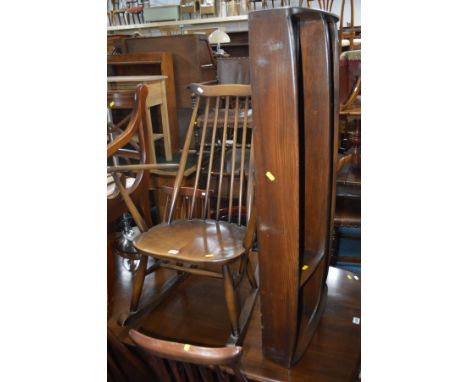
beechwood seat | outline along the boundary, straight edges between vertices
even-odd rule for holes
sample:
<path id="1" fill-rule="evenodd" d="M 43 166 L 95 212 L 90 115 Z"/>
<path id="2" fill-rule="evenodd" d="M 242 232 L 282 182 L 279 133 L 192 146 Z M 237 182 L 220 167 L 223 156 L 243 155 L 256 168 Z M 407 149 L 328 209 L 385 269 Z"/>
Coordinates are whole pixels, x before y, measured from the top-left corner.
<path id="1" fill-rule="evenodd" d="M 255 227 L 255 210 L 253 202 L 253 151 L 252 130 L 248 125 L 248 112 L 251 90 L 250 85 L 208 85 L 194 84 L 191 91 L 197 96 L 166 215 L 166 222 L 149 228 L 144 221 L 130 198 L 125 198 L 130 211 L 142 234 L 134 240 L 134 246 L 143 256 L 134 281 L 130 313 L 123 323 L 127 324 L 159 304 L 162 299 L 158 296 L 155 303 L 139 310 L 139 301 L 145 276 L 161 267 L 177 271 L 172 285 L 190 274 L 221 279 L 228 314 L 232 331 L 227 343 L 232 344 L 241 342 L 257 293 L 257 283 L 254 270 L 249 257 L 253 243 Z M 199 114 L 204 116 L 199 133 L 196 152 L 197 156 L 194 185 L 190 188 L 181 187 L 189 152 L 194 151 L 194 130 Z M 191 199 L 188 213 L 183 218 L 176 219 L 176 206 L 182 193 L 183 199 Z M 250 291 L 241 306 L 238 289 L 245 275 L 250 286 Z M 153 257 L 157 261 L 150 269 L 146 269 L 148 257 Z M 209 122 L 207 116 L 214 112 L 215 118 Z M 228 119 L 233 108 L 234 120 Z M 223 116 L 222 123 L 218 123 L 219 115 Z M 197 202 L 200 210 L 196 211 Z"/>

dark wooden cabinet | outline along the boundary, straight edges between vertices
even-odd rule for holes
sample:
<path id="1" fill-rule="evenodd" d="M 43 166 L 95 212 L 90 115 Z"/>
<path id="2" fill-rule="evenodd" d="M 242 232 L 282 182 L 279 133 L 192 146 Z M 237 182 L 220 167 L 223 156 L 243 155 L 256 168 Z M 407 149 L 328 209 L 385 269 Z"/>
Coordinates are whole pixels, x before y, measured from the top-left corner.
<path id="1" fill-rule="evenodd" d="M 256 200 L 258 216 L 257 229 L 259 252 L 263 355 L 289 368 L 300 359 L 311 339 L 325 305 L 327 293 L 326 281 L 330 254 L 330 239 L 333 223 L 338 135 L 338 43 L 336 25 L 337 17 L 326 12 L 290 7 L 249 13 L 249 40 L 255 149 Z"/>

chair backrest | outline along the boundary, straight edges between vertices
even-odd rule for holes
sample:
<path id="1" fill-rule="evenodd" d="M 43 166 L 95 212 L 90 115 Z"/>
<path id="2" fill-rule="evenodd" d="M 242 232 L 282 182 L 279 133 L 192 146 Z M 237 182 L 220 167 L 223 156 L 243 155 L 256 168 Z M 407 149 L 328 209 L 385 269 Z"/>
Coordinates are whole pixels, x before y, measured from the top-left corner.
<path id="1" fill-rule="evenodd" d="M 175 207 L 179 195 L 189 152 L 196 151 L 197 155 L 194 185 L 190 196 L 192 200 L 188 218 L 194 218 L 195 203 L 199 190 L 204 190 L 204 199 L 202 203 L 201 218 L 208 219 L 212 218 L 218 220 L 222 218 L 230 222 L 242 223 L 242 214 L 247 220 L 250 216 L 253 193 L 253 150 L 250 101 L 251 89 L 250 85 L 217 85 L 209 86 L 197 84 L 191 84 L 191 90 L 196 97 L 191 119 L 181 157 L 179 168 L 169 206 L 168 219 L 169 224 L 174 218 Z M 195 125 L 198 131 L 196 143 L 194 133 Z"/>
<path id="2" fill-rule="evenodd" d="M 247 380 L 241 373 L 238 367 L 238 363 L 242 352 L 242 348 L 237 346 L 214 348 L 203 347 L 169 341 L 161 340 L 149 337 L 135 330 L 131 329 L 129 334 L 134 343 L 146 354 L 149 355 L 148 360 L 149 365 L 161 380 L 169 382 L 175 381 L 180 382 L 184 381 L 193 382 L 201 381 L 206 382 L 212 381 L 217 382 L 223 382 L 227 380 L 231 380 L 228 375 L 227 368 L 231 369 L 236 381 L 247 382 Z"/>
<path id="3" fill-rule="evenodd" d="M 331 12 L 333 5 L 334 0 L 318 0 L 318 5 L 319 9 L 326 11 Z"/>
<path id="4" fill-rule="evenodd" d="M 357 97 L 360 93 L 361 87 L 361 50 L 353 50 L 351 51 L 343 52 L 340 56 L 340 99 L 341 111 L 346 110 L 351 108 L 357 99 Z"/>
<path id="5" fill-rule="evenodd" d="M 108 161 L 114 161 L 113 165 L 124 165 L 133 163 L 148 164 L 147 149 L 146 130 L 145 108 L 146 98 L 148 94 L 148 88 L 144 85 L 139 85 L 135 92 L 127 90 L 123 91 L 115 90 L 108 90 L 107 99 L 110 113 L 112 109 L 131 109 L 131 114 L 123 119 L 118 123 L 108 125 L 108 134 L 107 155 Z M 148 174 L 143 171 L 134 172 L 134 171 L 123 172 L 119 174 L 122 185 L 126 185 L 126 190 L 129 194 L 133 194 L 136 200 L 141 201 L 146 199 L 144 194 L 148 187 Z M 120 198 L 120 193 L 116 184 L 112 180 L 108 182 L 108 221 L 111 221 L 120 216 L 127 208 Z M 146 204 L 144 207 L 140 206 L 146 219 L 148 218 L 149 214 L 146 210 Z M 138 137 L 137 143 L 133 138 Z"/>

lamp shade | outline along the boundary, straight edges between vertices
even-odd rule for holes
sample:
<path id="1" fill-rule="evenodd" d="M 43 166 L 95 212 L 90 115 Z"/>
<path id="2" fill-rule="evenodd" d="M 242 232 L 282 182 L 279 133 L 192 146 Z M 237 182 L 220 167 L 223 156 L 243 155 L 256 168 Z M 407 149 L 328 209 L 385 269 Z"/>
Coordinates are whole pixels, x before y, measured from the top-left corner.
<path id="1" fill-rule="evenodd" d="M 230 38 L 227 33 L 226 33 L 220 28 L 213 32 L 208 36 L 208 40 L 210 44 L 214 44 L 227 43 L 231 41 Z"/>

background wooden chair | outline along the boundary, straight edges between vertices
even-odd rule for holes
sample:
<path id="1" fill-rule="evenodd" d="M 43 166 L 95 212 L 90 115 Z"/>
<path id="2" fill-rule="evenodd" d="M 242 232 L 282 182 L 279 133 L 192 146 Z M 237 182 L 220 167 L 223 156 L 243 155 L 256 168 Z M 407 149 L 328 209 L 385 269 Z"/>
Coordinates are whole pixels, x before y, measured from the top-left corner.
<path id="1" fill-rule="evenodd" d="M 206 0 L 204 0 L 200 2 L 200 7 L 199 11 L 201 17 L 206 16 L 216 16 L 216 11 L 217 13 L 216 6 L 216 1 L 214 0 L 210 0 L 209 2 Z"/>
<path id="2" fill-rule="evenodd" d="M 340 239 L 360 239 L 361 215 L 361 165 L 360 134 L 361 110 L 360 102 L 361 84 L 360 61 L 360 51 L 348 51 L 341 54 L 340 59 L 340 123 L 341 145 L 344 152 L 340 156 L 337 167 L 337 180 L 336 203 L 334 222 L 332 256 L 332 265 L 338 262 L 353 263 L 360 263 L 360 256 L 339 256 L 339 249 Z"/>
<path id="3" fill-rule="evenodd" d="M 138 306 L 145 275 L 159 268 L 173 269 L 178 272 L 173 281 L 173 285 L 188 274 L 192 274 L 223 279 L 226 304 L 233 333 L 227 343 L 236 343 L 241 340 L 255 300 L 257 289 L 257 284 L 249 257 L 253 241 L 255 228 L 255 214 L 252 201 L 253 197 L 253 147 L 251 127 L 248 123 L 248 112 L 251 90 L 249 85 L 224 85 L 206 86 L 193 83 L 192 90 L 197 96 L 170 201 L 167 222 L 148 229 L 145 223 L 130 198 L 125 198 L 130 211 L 142 234 L 135 240 L 134 244 L 138 251 L 144 255 L 135 280 L 129 317 L 123 323 L 129 323 L 163 301 L 161 297 L 156 298 L 155 303 L 138 311 Z M 195 180 L 191 196 L 192 202 L 187 220 L 174 220 L 176 202 L 180 194 L 181 186 L 189 153 L 194 147 L 194 128 L 198 115 L 201 110 L 205 117 L 203 121 L 200 139 L 198 144 Z M 241 311 L 236 290 L 246 275 L 252 289 L 244 302 Z M 198 190 L 204 190 L 205 194 L 202 206 L 202 219 L 194 219 L 195 201 Z M 151 270 L 146 270 L 147 256 L 155 257 L 156 262 Z M 241 224 L 243 219 L 242 211 L 246 211 L 244 220 L 248 222 L 247 227 Z M 214 118 L 209 118 L 211 108 L 214 108 Z M 223 123 L 219 124 L 219 115 L 223 115 Z M 119 190 L 125 191 L 120 183 Z M 238 267 L 234 268 L 234 262 L 238 263 Z"/>
<path id="4" fill-rule="evenodd" d="M 108 124 L 108 138 L 107 151 L 108 165 L 112 165 L 112 169 L 108 172 L 107 189 L 108 254 L 108 303 L 111 299 L 113 288 L 113 257 L 112 233 L 115 228 L 113 224 L 128 210 L 128 203 L 125 202 L 125 198 L 132 198 L 133 207 L 137 209 L 144 224 L 151 224 L 151 219 L 149 199 L 149 173 L 144 169 L 165 168 L 172 168 L 176 165 L 161 164 L 157 165 L 149 163 L 148 150 L 148 140 L 145 139 L 147 126 L 145 116 L 145 106 L 148 90 L 146 86 L 140 84 L 135 91 L 128 91 L 114 90 L 108 91 L 107 97 L 108 105 L 111 110 L 128 110 L 132 112 L 114 124 L 111 118 Z"/>
<path id="5" fill-rule="evenodd" d="M 192 16 L 196 14 L 196 4 L 195 0 L 181 0 L 179 8 L 180 10 L 180 18 L 183 19 L 184 15 L 188 15 L 191 20 Z"/>
<path id="6" fill-rule="evenodd" d="M 144 106 L 146 101 L 147 91 L 146 86 L 138 86 L 135 92 L 108 92 L 108 111 L 111 115 L 113 109 L 128 109 L 132 112 L 114 125 L 112 118 L 108 121 L 108 135 L 107 154 L 108 162 L 114 164 L 127 164 L 131 162 L 145 164 L 147 163 L 145 134 L 144 129 Z M 108 174 L 107 190 L 108 256 L 107 260 L 108 270 L 108 314 L 113 294 L 114 284 L 113 233 L 115 229 L 114 223 L 127 211 L 126 203 L 122 200 L 112 176 Z M 149 176 L 141 171 L 137 173 L 122 173 L 122 181 L 138 207 L 147 220 L 150 216 L 148 197 Z M 137 142 L 133 141 L 136 136 Z"/>
<path id="7" fill-rule="evenodd" d="M 235 381 L 247 382 L 247 380 L 240 371 L 238 365 L 242 352 L 242 348 L 238 346 L 234 346 L 217 348 L 211 348 L 179 343 L 152 338 L 132 329 L 129 334 L 134 343 L 147 355 L 148 364 L 161 381 L 170 382 L 186 381 L 195 382 L 201 381 L 206 382 L 210 381 L 215 382 Z M 226 370 L 227 368 L 233 371 L 231 376 Z"/>

